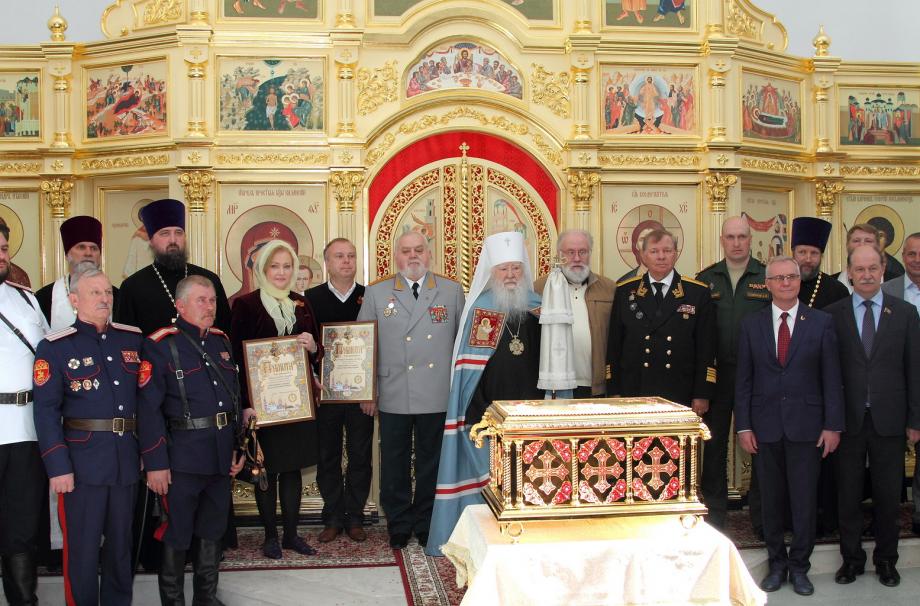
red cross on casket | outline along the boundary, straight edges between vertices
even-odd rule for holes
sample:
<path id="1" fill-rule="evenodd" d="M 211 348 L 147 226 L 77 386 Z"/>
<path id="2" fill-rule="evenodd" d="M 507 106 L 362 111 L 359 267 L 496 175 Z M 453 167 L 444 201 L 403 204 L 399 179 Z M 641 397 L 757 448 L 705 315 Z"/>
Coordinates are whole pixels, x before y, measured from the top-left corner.
<path id="1" fill-rule="evenodd" d="M 665 464 L 661 464 L 661 460 L 665 453 L 657 446 L 647 453 L 652 460 L 652 464 L 648 465 L 643 461 L 636 465 L 635 469 L 641 477 L 650 474 L 652 478 L 648 481 L 648 485 L 655 490 L 659 490 L 666 483 L 661 478 L 661 474 L 670 477 L 677 470 L 677 466 L 670 460 Z"/>

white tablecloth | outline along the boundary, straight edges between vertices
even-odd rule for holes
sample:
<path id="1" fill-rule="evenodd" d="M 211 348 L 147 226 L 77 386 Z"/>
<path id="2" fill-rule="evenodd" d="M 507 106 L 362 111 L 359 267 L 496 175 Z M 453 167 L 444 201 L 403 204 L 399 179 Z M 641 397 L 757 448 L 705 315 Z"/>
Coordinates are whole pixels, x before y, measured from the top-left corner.
<path id="1" fill-rule="evenodd" d="M 584 605 L 645 604 L 723 604 L 759 606 L 766 603 L 766 596 L 752 579 L 734 545 L 724 536 L 702 521 L 690 530 L 683 529 L 677 516 L 649 516 L 628 518 L 526 523 L 524 532 L 517 544 L 501 534 L 496 520 L 485 504 L 465 509 L 443 552 L 456 567 L 458 587 L 470 584 L 462 603 L 471 605 L 496 604 Z"/>

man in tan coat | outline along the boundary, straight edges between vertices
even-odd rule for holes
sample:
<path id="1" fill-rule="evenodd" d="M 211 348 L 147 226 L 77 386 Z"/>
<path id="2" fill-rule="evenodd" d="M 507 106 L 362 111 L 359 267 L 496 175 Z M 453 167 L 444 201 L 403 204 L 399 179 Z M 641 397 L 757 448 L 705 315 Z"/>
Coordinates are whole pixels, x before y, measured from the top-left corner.
<path id="1" fill-rule="evenodd" d="M 575 398 L 583 398 L 606 395 L 606 357 L 608 329 L 614 297 L 615 285 L 614 281 L 590 271 L 590 261 L 593 248 L 593 238 L 586 230 L 572 229 L 560 233 L 556 248 L 564 260 L 562 270 L 569 283 L 574 319 L 575 366 L 577 382 Z M 539 295 L 543 292 L 547 278 L 543 276 L 534 282 L 534 289 Z"/>

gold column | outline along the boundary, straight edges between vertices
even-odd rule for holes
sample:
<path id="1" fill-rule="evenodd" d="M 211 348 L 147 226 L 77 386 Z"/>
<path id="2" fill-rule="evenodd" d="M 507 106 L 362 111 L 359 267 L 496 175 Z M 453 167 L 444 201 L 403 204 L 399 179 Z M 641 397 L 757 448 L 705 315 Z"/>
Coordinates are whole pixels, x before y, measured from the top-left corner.
<path id="1" fill-rule="evenodd" d="M 572 70 L 574 83 L 573 124 L 573 132 L 572 134 L 574 139 L 590 139 L 590 134 L 589 116 L 590 74 L 592 68 L 583 66 L 575 67 L 573 65 Z"/>
<path id="2" fill-rule="evenodd" d="M 214 178 L 212 172 L 201 170 L 180 172 L 178 179 L 183 188 L 188 212 L 188 218 L 186 227 L 187 239 L 189 246 L 189 259 L 191 263 L 198 265 L 206 265 L 206 245 L 207 241 L 206 224 L 207 203 L 210 196 Z"/>
<path id="3" fill-rule="evenodd" d="M 69 106 L 70 78 L 72 66 L 73 47 L 65 45 L 65 32 L 68 27 L 67 21 L 61 16 L 59 8 L 55 7 L 53 16 L 47 21 L 47 26 L 51 34 L 51 43 L 43 49 L 49 58 L 48 70 L 53 75 L 54 107 L 54 133 L 51 148 L 56 150 L 71 149 L 73 145 L 70 134 L 70 115 Z"/>
<path id="4" fill-rule="evenodd" d="M 472 223 L 470 217 L 470 189 L 469 164 L 467 153 L 470 148 L 464 141 L 459 148 L 461 152 L 459 200 L 458 208 L 460 273 L 459 277 L 464 290 L 468 292 L 471 285 L 473 268 L 472 263 L 472 252 L 474 243 L 472 241 Z"/>
<path id="5" fill-rule="evenodd" d="M 736 184 L 738 179 L 736 175 L 727 173 L 713 172 L 706 176 L 704 182 L 709 204 L 708 220 L 711 237 L 707 238 L 709 248 L 703 250 L 704 257 L 702 261 L 703 267 L 722 257 L 719 239 L 715 235 L 721 233 L 721 227 L 726 215 L 729 192 L 729 188 Z"/>
<path id="6" fill-rule="evenodd" d="M 206 0 L 190 0 L 190 20 L 192 24 L 207 25 L 209 16 L 207 10 Z"/>
<path id="7" fill-rule="evenodd" d="M 354 243 L 356 233 L 355 204 L 361 189 L 364 179 L 364 171 L 336 171 L 331 174 L 330 181 L 333 187 L 332 192 L 336 203 L 336 207 L 338 231 L 337 236 L 346 238 Z"/>
<path id="8" fill-rule="evenodd" d="M 811 62 L 814 70 L 813 80 L 816 109 L 816 141 L 815 149 L 816 153 L 828 153 L 833 152 L 829 135 L 831 122 L 834 118 L 829 109 L 829 90 L 833 84 L 833 74 L 838 68 L 840 64 L 840 58 L 830 57 L 828 52 L 831 41 L 821 25 L 818 33 L 812 41 L 815 48 L 815 55 Z"/>
<path id="9" fill-rule="evenodd" d="M 575 228 L 590 231 L 590 218 L 595 187 L 600 181 L 599 173 L 583 170 L 569 171 L 567 178 L 573 202 Z"/>
<path id="10" fill-rule="evenodd" d="M 574 32 L 577 34 L 592 33 L 591 12 L 591 0 L 576 0 L 576 19 L 574 27 Z"/>
<path id="11" fill-rule="evenodd" d="M 339 109 L 339 118 L 337 129 L 337 137 L 353 137 L 355 133 L 354 115 L 355 101 L 355 72 L 356 62 L 352 61 L 352 53 L 346 48 L 340 59 L 336 59 L 340 98 Z"/>
<path id="12" fill-rule="evenodd" d="M 74 184 L 70 177 L 56 177 L 41 181 L 40 186 L 41 196 L 50 211 L 54 234 L 54 280 L 68 273 L 66 261 L 60 234 L 60 226 L 70 215 L 71 196 Z"/>
<path id="13" fill-rule="evenodd" d="M 352 28 L 356 27 L 352 4 L 352 0 L 339 0 L 339 7 L 336 19 L 336 28 Z"/>
<path id="14" fill-rule="evenodd" d="M 817 180 L 815 186 L 816 213 L 818 217 L 838 226 L 842 226 L 838 201 L 840 195 L 844 190 L 844 185 L 841 181 Z M 840 260 L 840 254 L 843 244 L 842 228 L 832 230 L 831 239 L 822 258 L 822 271 L 830 273 Z"/>
<path id="15" fill-rule="evenodd" d="M 207 56 L 206 52 L 199 48 L 193 48 L 187 54 L 184 61 L 187 65 L 187 73 L 189 90 L 188 99 L 188 116 L 186 136 L 190 138 L 206 138 L 205 107 L 205 95 Z"/>
<path id="16" fill-rule="evenodd" d="M 709 73 L 709 83 L 712 90 L 711 121 L 709 132 L 709 142 L 716 142 L 726 141 L 727 131 L 725 124 L 725 101 L 726 73 L 730 70 L 729 62 L 723 58 L 718 58 L 712 63 Z"/>

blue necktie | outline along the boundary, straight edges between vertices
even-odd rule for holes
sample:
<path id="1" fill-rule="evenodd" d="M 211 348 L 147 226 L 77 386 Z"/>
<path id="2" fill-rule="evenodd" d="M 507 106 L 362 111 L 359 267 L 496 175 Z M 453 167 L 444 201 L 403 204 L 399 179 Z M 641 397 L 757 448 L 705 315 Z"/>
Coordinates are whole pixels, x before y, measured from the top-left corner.
<path id="1" fill-rule="evenodd" d="M 872 350 L 876 331 L 873 309 L 873 302 L 869 300 L 862 302 L 866 309 L 864 316 L 862 325 L 861 338 L 866 356 L 871 357 Z"/>

